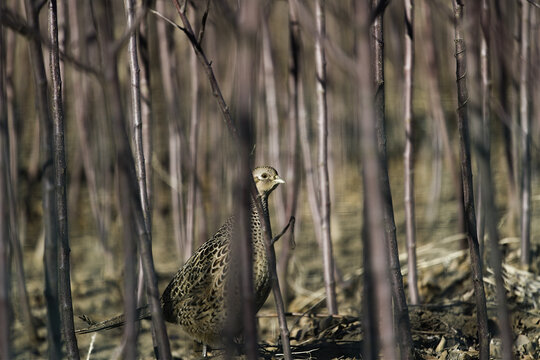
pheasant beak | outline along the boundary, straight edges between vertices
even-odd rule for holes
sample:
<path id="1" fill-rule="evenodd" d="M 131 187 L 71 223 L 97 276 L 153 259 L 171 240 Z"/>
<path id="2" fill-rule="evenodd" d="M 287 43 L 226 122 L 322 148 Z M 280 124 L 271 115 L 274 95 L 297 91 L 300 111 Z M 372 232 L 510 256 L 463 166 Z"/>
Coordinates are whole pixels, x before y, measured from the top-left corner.
<path id="1" fill-rule="evenodd" d="M 285 183 L 285 181 L 278 176 L 276 175 L 275 179 L 274 177 L 274 182 L 279 184 L 281 183 Z"/>

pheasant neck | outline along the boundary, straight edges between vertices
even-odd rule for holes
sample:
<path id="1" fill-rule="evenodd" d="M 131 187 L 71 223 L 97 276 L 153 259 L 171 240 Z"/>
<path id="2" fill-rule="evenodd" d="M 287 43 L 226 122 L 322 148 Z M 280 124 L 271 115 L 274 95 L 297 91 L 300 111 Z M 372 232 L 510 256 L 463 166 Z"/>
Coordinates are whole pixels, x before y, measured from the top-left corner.
<path id="1" fill-rule="evenodd" d="M 265 213 L 263 214 L 266 218 L 267 217 L 269 216 L 268 207 L 268 196 L 266 195 L 264 195 L 260 197 L 263 211 Z"/>
<path id="2" fill-rule="evenodd" d="M 261 202 L 263 213 L 260 218 L 256 202 L 254 202 L 259 200 L 252 201 L 252 214 L 251 219 L 253 232 L 252 235 L 255 238 L 252 240 L 258 240 L 262 241 L 264 237 L 262 233 L 262 226 L 261 222 L 264 221 L 268 227 L 270 224 L 269 220 L 268 203 L 268 195 L 264 195 L 259 197 Z M 267 229 L 271 232 L 271 228 Z"/>

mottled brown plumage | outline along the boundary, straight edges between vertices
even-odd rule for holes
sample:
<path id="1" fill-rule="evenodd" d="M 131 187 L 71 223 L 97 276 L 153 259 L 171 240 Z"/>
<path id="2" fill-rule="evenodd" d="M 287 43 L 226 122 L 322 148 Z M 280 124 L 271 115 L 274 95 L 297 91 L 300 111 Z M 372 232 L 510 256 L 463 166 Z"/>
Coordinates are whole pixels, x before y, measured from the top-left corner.
<path id="1" fill-rule="evenodd" d="M 214 235 L 199 248 L 178 271 L 162 294 L 161 301 L 165 320 L 169 322 L 179 324 L 191 337 L 203 343 L 215 346 L 221 344 L 228 314 L 236 309 L 227 309 L 226 304 L 240 304 L 240 300 L 226 298 L 232 296 L 237 296 L 238 291 L 228 291 L 227 275 L 229 271 L 230 245 L 235 236 L 235 218 L 231 217 L 222 225 Z M 267 257 L 259 214 L 253 202 L 251 210 L 251 232 L 253 248 L 253 270 L 256 310 L 260 309 L 268 297 L 270 289 L 270 276 Z M 264 216 L 268 217 L 268 196 L 280 183 L 284 183 L 274 168 L 267 166 L 254 168 L 253 175 L 262 204 Z M 86 333 L 121 326 L 126 319 L 122 316 L 76 331 L 80 333 Z M 139 310 L 139 318 L 149 317 L 149 311 L 144 308 Z M 239 328 L 232 331 L 240 331 Z"/>

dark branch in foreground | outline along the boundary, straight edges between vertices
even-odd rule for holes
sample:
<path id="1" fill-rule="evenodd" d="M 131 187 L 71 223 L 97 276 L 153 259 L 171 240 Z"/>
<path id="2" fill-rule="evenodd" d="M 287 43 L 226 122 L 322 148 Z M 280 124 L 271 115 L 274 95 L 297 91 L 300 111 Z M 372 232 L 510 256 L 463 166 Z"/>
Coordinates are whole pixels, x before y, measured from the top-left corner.
<path id="1" fill-rule="evenodd" d="M 477 309 L 478 334 L 479 342 L 479 360 L 489 360 L 490 335 L 488 328 L 488 322 L 485 293 L 483 285 L 482 260 L 480 255 L 476 227 L 475 207 L 474 202 L 469 133 L 468 103 L 469 97 L 466 82 L 467 67 L 465 41 L 462 28 L 463 16 L 463 5 L 461 0 L 453 0 L 454 16 L 454 22 L 457 98 L 458 98 L 457 115 L 458 128 L 460 141 L 460 154 L 464 204 L 466 220 L 465 225 L 470 255 L 472 278 Z"/>
<path id="2" fill-rule="evenodd" d="M 67 172 L 65 143 L 64 107 L 62 97 L 62 81 L 60 67 L 59 52 L 57 4 L 55 0 L 50 0 L 48 10 L 49 22 L 48 26 L 51 45 L 50 58 L 50 69 L 52 85 L 52 104 L 54 155 L 55 191 L 59 245 L 58 266 L 59 285 L 58 286 L 61 317 L 62 332 L 65 343 L 68 359 L 79 360 L 79 351 L 74 331 L 73 308 L 71 291 L 70 260 L 70 252 L 68 226 L 67 196 L 66 192 Z"/>

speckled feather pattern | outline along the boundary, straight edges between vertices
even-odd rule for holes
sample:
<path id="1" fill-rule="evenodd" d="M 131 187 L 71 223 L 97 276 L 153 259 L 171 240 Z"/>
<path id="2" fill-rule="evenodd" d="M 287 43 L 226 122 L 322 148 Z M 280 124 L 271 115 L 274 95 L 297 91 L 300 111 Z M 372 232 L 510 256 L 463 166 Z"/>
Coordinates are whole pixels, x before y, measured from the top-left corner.
<path id="1" fill-rule="evenodd" d="M 209 345 L 220 345 L 226 325 L 228 315 L 243 311 L 237 281 L 234 289 L 230 289 L 228 278 L 237 278 L 238 274 L 231 274 L 230 261 L 230 243 L 235 240 L 235 218 L 231 217 L 221 226 L 215 234 L 198 249 L 178 271 L 162 294 L 161 301 L 165 320 L 179 325 L 196 340 Z M 253 272 L 256 310 L 260 309 L 268 297 L 271 288 L 269 266 L 259 214 L 254 202 L 251 208 L 250 223 L 253 252 Z M 253 175 L 261 200 L 264 216 L 268 218 L 268 196 L 279 184 L 284 182 L 278 175 L 277 171 L 270 166 L 254 168 Z M 76 331 L 81 334 L 122 326 L 125 321 L 124 314 Z M 138 310 L 137 319 L 150 318 L 150 309 L 146 306 Z M 231 322 L 238 327 L 234 329 L 227 328 L 237 335 L 241 330 L 241 322 L 234 318 Z M 234 304 L 235 308 L 227 309 L 226 304 Z M 234 270 L 239 271 L 235 265 Z"/>
<path id="2" fill-rule="evenodd" d="M 176 274 L 163 293 L 161 300 L 165 318 L 167 321 L 181 325 L 193 338 L 203 343 L 216 346 L 220 344 L 226 324 L 228 314 L 226 304 L 241 304 L 241 299 L 227 299 L 228 296 L 239 297 L 239 290 L 228 291 L 227 276 L 229 270 L 230 252 L 230 243 L 235 233 L 235 218 L 231 217 L 220 227 L 213 237 L 203 244 Z M 259 214 L 254 203 L 252 204 L 250 220 L 251 225 L 253 248 L 253 271 L 256 309 L 259 310 L 267 299 L 271 288 L 269 268 Z M 254 170 L 254 176 L 262 201 L 264 216 L 268 216 L 268 195 L 279 183 L 273 183 L 277 176 L 275 169 L 268 167 L 262 167 Z"/>

